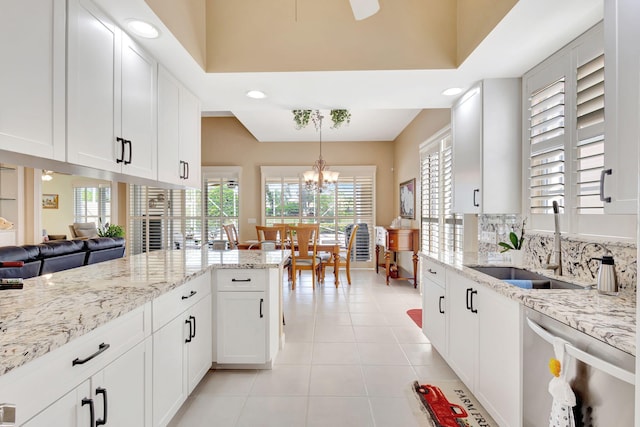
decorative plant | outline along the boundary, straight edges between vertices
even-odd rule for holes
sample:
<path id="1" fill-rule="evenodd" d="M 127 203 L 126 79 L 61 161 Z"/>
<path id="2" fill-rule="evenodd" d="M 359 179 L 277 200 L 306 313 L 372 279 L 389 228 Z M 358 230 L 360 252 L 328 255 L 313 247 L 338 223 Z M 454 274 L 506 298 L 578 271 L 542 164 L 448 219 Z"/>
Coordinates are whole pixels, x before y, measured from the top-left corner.
<path id="1" fill-rule="evenodd" d="M 509 237 L 510 243 L 503 242 L 499 242 L 498 245 L 502 247 L 501 253 L 505 252 L 509 250 L 521 250 L 524 239 L 525 230 L 524 232 L 526 221 L 526 217 L 522 223 L 520 237 L 518 237 L 514 230 L 509 233 Z"/>
<path id="2" fill-rule="evenodd" d="M 125 233 L 124 229 L 122 226 L 111 224 L 107 224 L 107 225 L 98 229 L 98 235 L 101 237 L 124 237 Z"/>
<path id="3" fill-rule="evenodd" d="M 298 130 L 305 127 L 309 124 L 309 120 L 313 122 L 317 129 L 319 128 L 321 119 L 323 118 L 319 110 L 292 110 L 295 125 Z M 343 109 L 334 109 L 329 111 L 333 125 L 332 128 L 337 129 L 345 123 L 349 125 L 351 117 L 349 110 Z"/>

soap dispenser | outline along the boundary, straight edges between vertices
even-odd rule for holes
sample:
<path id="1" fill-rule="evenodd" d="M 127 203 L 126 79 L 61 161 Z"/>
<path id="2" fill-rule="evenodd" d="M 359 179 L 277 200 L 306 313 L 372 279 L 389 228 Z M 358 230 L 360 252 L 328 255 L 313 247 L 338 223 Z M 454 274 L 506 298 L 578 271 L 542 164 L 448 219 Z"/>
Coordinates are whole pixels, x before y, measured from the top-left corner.
<path id="1" fill-rule="evenodd" d="M 609 250 L 600 258 L 591 258 L 593 259 L 600 260 L 600 264 L 597 276 L 597 288 L 600 293 L 608 295 L 618 295 L 618 284 L 616 278 L 614 266 L 614 259 Z"/>

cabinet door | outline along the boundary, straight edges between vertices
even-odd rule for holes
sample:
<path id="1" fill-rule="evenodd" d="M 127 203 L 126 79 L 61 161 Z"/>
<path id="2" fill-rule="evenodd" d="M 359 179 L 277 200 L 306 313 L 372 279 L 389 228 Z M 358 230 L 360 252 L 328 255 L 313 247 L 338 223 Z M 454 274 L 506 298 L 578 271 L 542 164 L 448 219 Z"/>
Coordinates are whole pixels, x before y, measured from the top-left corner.
<path id="1" fill-rule="evenodd" d="M 122 156 L 122 144 L 116 140 L 117 132 L 121 127 L 119 111 L 121 103 L 120 92 L 120 84 L 121 32 L 97 7 L 87 0 L 70 0 L 69 4 L 68 33 L 67 102 L 67 158 L 69 162 L 118 173 L 122 167 L 115 161 Z"/>
<path id="2" fill-rule="evenodd" d="M 53 0 L 22 0 L 3 2 L 0 17 L 0 49 L 4 66 L 0 68 L 0 149 L 41 157 L 65 161 L 65 106 L 65 2 Z"/>
<path id="3" fill-rule="evenodd" d="M 90 401 L 95 405 L 95 400 L 91 400 L 91 393 L 89 380 L 86 381 L 59 399 L 26 423 L 22 427 L 49 427 L 53 425 L 69 427 L 83 427 L 92 426 L 91 421 L 91 404 L 87 403 L 83 405 L 83 400 Z"/>
<path id="4" fill-rule="evenodd" d="M 520 393 L 521 388 L 520 313 L 520 306 L 518 302 L 509 299 L 488 289 L 483 289 L 481 310 L 479 308 L 477 386 L 474 391 L 475 396 L 479 399 L 484 407 L 488 410 L 499 425 L 517 426 L 521 424 L 522 419 Z"/>
<path id="5" fill-rule="evenodd" d="M 123 172 L 127 174 L 152 179 L 157 179 L 156 93 L 157 89 L 156 84 L 157 66 L 155 60 L 136 45 L 126 34 L 122 34 L 122 42 L 121 107 L 121 117 L 122 125 L 120 136 L 128 141 L 125 152 Z"/>
<path id="6" fill-rule="evenodd" d="M 200 103 L 197 97 L 184 88 L 181 90 L 180 105 L 180 157 L 187 165 L 186 179 L 184 179 L 184 183 L 190 187 L 195 188 L 201 188 L 200 176 L 201 162 L 201 118 Z"/>
<path id="7" fill-rule="evenodd" d="M 422 282 L 424 287 L 423 296 L 423 318 L 422 322 L 423 328 L 423 332 L 427 337 L 435 348 L 444 356 L 446 355 L 446 310 L 445 289 L 436 283 L 423 277 Z"/>
<path id="8" fill-rule="evenodd" d="M 159 67 L 158 72 L 158 180 L 162 182 L 178 184 L 185 184 L 181 178 L 184 173 L 182 166 L 180 155 L 180 83 L 167 72 L 163 67 Z"/>
<path id="9" fill-rule="evenodd" d="M 195 304 L 189 311 L 189 315 L 188 319 L 193 322 L 193 337 L 187 345 L 188 355 L 188 391 L 190 394 L 210 368 L 212 364 L 212 332 L 211 311 L 212 302 L 209 294 Z"/>
<path id="10" fill-rule="evenodd" d="M 151 364 L 152 358 L 151 337 L 143 341 L 110 364 L 92 378 L 91 384 L 96 413 L 96 419 L 107 421 L 107 425 L 122 426 L 128 425 L 144 427 L 151 427 Z"/>
<path id="11" fill-rule="evenodd" d="M 180 315 L 153 334 L 153 426 L 166 426 L 178 410 L 187 397 L 186 382 L 185 340 L 187 336 L 185 332 L 185 321 L 184 316 Z"/>
<path id="12" fill-rule="evenodd" d="M 482 123 L 482 85 L 477 85 L 465 94 L 452 108 L 453 167 L 453 174 L 454 212 L 459 213 L 478 213 L 482 210 L 480 206 L 481 196 L 481 164 L 482 134 L 483 130 Z"/>
<path id="13" fill-rule="evenodd" d="M 640 15 L 640 3 L 635 0 L 612 0 L 605 2 L 605 18 L 604 22 L 605 38 L 605 110 L 606 114 L 605 127 L 605 169 L 611 169 L 613 173 L 605 178 L 604 197 L 611 197 L 611 203 L 605 203 L 605 213 L 614 214 L 636 214 L 638 190 L 638 147 L 640 143 L 640 131 L 638 124 L 640 113 L 640 105 L 638 101 L 638 94 L 640 90 L 640 29 L 636 18 Z"/>
<path id="14" fill-rule="evenodd" d="M 267 316 L 264 292 L 218 292 L 217 297 L 217 363 L 266 363 L 266 326 Z"/>
<path id="15" fill-rule="evenodd" d="M 478 313 L 474 313 L 471 309 L 481 311 L 480 307 L 478 284 L 468 279 L 447 271 L 446 279 L 447 303 L 446 308 L 448 312 L 447 319 L 449 329 L 448 344 L 448 360 L 451 366 L 463 382 L 473 391 L 475 375 L 477 365 L 478 327 Z"/>

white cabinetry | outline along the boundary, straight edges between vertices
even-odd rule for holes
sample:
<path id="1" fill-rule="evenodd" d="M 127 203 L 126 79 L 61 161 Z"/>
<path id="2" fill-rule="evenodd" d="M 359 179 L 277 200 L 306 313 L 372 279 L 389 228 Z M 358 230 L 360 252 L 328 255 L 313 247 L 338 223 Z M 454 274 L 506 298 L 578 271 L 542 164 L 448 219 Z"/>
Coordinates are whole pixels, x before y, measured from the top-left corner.
<path id="1" fill-rule="evenodd" d="M 211 282 L 209 274 L 204 274 L 153 301 L 153 405 L 153 426 L 166 426 L 191 392 L 209 369 L 212 361 L 211 352 L 212 328 L 211 317 Z"/>
<path id="2" fill-rule="evenodd" d="M 423 312 L 422 322 L 423 332 L 440 354 L 444 356 L 447 354 L 446 341 L 446 318 L 445 274 L 444 268 L 428 260 L 423 259 L 420 265 L 422 270 L 421 279 L 423 302 Z"/>
<path id="3" fill-rule="evenodd" d="M 638 147 L 640 143 L 640 129 L 638 125 L 640 114 L 640 105 L 637 98 L 640 88 L 640 27 L 636 19 L 640 14 L 640 2 L 633 0 L 613 0 L 604 2 L 605 60 L 605 109 L 606 113 L 605 128 L 605 170 L 611 170 L 611 175 L 604 175 L 604 197 L 610 197 L 610 202 L 604 204 L 605 213 L 618 214 L 636 214 L 638 191 Z"/>
<path id="4" fill-rule="evenodd" d="M 136 425 L 147 427 L 151 425 L 150 376 L 151 358 L 149 338 L 145 339 L 150 332 L 150 306 L 143 306 L 104 325 L 43 356 L 0 377 L 0 401 L 16 404 L 16 424 L 34 427 L 89 425 L 90 410 L 92 406 L 95 419 L 103 419 L 107 413 L 111 425 L 130 425 L 127 420 L 136 420 Z M 104 389 L 108 397 L 108 407 L 106 413 L 103 404 L 104 394 L 96 389 Z"/>
<path id="5" fill-rule="evenodd" d="M 155 60 L 143 51 L 89 0 L 71 0 L 68 5 L 67 122 L 67 158 L 69 162 L 104 170 L 153 179 L 157 178 L 156 88 L 157 66 Z"/>
<path id="6" fill-rule="evenodd" d="M 519 426 L 522 422 L 521 384 L 520 307 L 517 302 L 509 299 L 471 280 L 451 271 L 446 271 L 448 339 L 448 351 L 446 360 L 499 425 Z"/>
<path id="7" fill-rule="evenodd" d="M 201 116 L 199 100 L 162 67 L 158 66 L 158 77 L 158 177 L 159 181 L 200 188 L 201 152 L 201 140 L 200 136 Z"/>
<path id="8" fill-rule="evenodd" d="M 277 269 L 218 269 L 216 273 L 215 283 L 216 287 L 216 304 L 217 322 L 215 346 L 215 361 L 219 364 L 272 364 L 277 353 L 279 341 L 279 303 L 278 280 L 279 274 Z"/>
<path id="9" fill-rule="evenodd" d="M 520 124 L 521 120 L 520 79 L 490 79 L 479 82 L 461 97 L 452 108 L 453 168 L 454 213 L 520 213 L 521 196 L 521 137 Z"/>
<path id="10" fill-rule="evenodd" d="M 0 149 L 30 155 L 63 161 L 65 160 L 65 62 L 65 2 L 56 0 L 22 0 L 2 3 L 2 13 L 0 13 L 0 48 L 3 65 L 0 70 Z"/>

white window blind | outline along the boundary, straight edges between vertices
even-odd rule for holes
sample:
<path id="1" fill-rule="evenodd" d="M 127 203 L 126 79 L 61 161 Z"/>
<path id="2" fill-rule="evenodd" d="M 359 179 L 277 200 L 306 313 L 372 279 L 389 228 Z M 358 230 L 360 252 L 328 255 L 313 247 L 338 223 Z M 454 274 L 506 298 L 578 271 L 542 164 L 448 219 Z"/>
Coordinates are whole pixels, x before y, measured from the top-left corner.
<path id="1" fill-rule="evenodd" d="M 529 98 L 529 131 L 530 153 L 530 183 L 531 213 L 534 214 L 551 212 L 553 199 L 557 201 L 560 206 L 564 208 L 565 187 L 565 152 L 564 148 L 565 122 L 565 79 L 564 77 L 546 86 L 534 91 Z"/>
<path id="2" fill-rule="evenodd" d="M 452 182 L 452 138 L 448 129 L 429 141 L 421 151 L 421 166 L 420 170 L 421 178 L 421 229 L 422 251 L 427 253 L 450 252 L 462 252 L 462 244 L 463 228 L 462 215 L 457 215 L 452 212 L 453 205 Z"/>
<path id="3" fill-rule="evenodd" d="M 294 167 L 263 167 L 263 195 L 265 222 L 268 226 L 280 223 L 294 224 L 316 222 L 320 224 L 320 239 L 337 240 L 346 243 L 354 224 L 361 224 L 356 237 L 354 255 L 356 261 L 368 262 L 372 260 L 373 234 L 375 219 L 375 168 L 367 167 L 348 167 L 334 168 L 340 172 L 338 182 L 321 193 L 306 190 L 300 172 Z"/>
<path id="4" fill-rule="evenodd" d="M 604 214 L 603 202 L 600 201 L 599 184 L 599 178 L 604 166 L 604 151 L 605 147 L 604 134 L 605 113 L 604 108 L 604 55 L 602 54 L 581 66 L 577 68 L 576 79 L 576 124 L 577 134 L 576 163 L 577 185 L 576 191 L 577 201 L 576 206 L 579 214 Z"/>
<path id="5" fill-rule="evenodd" d="M 109 186 L 97 186 L 95 187 L 74 187 L 74 222 L 80 223 L 93 222 L 98 226 L 102 226 L 110 223 L 111 213 L 111 190 Z"/>

